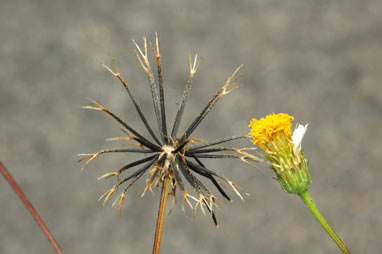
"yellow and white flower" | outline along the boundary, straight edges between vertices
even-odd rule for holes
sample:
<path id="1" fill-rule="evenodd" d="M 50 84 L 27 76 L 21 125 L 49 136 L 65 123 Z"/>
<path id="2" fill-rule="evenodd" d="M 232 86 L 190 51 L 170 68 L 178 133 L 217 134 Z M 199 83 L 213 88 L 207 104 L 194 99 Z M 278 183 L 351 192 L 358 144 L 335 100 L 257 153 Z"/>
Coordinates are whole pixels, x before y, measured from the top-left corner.
<path id="1" fill-rule="evenodd" d="M 265 161 L 273 170 L 277 176 L 276 180 L 278 181 L 285 192 L 292 194 L 298 194 L 301 198 L 313 215 L 341 250 L 343 253 L 350 254 L 350 251 L 333 229 L 327 222 L 318 209 L 312 199 L 308 191 L 308 188 L 311 182 L 311 177 L 309 171 L 308 161 L 304 154 L 301 144 L 304 136 L 307 130 L 308 124 L 304 125 L 297 124 L 293 132 L 291 132 L 292 122 L 295 118 L 284 113 L 272 114 L 258 120 L 252 119 L 249 126 L 251 129 L 249 135 L 253 138 L 253 143 L 263 151 L 261 154 Z"/>
<path id="2" fill-rule="evenodd" d="M 295 118 L 284 113 L 272 114 L 258 120 L 256 119 L 252 119 L 249 126 L 251 129 L 249 135 L 252 135 L 253 143 L 262 149 L 264 153 L 262 155 L 267 163 L 274 171 L 276 173 L 277 179 L 284 191 L 291 193 L 298 194 L 306 191 L 311 181 L 308 164 L 308 161 L 305 156 L 301 147 L 302 140 L 307 130 L 308 124 L 304 125 L 300 125 L 298 124 L 293 133 L 291 132 L 292 122 Z"/>

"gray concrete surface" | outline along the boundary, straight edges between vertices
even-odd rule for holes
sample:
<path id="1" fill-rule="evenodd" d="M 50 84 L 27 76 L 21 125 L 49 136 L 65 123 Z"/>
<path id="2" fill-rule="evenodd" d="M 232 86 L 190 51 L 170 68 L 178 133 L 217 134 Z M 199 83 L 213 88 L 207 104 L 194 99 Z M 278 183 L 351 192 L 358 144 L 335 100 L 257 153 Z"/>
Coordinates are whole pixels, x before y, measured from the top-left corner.
<path id="1" fill-rule="evenodd" d="M 328 220 L 354 253 L 380 253 L 382 234 L 381 136 L 382 108 L 382 2 L 378 0 L 356 1 L 282 1 L 278 0 L 256 1 L 41 1 L 1 0 L 0 5 L 0 157 L 40 213 L 66 253 L 151 253 L 159 193 L 140 198 L 138 192 L 144 186 L 144 178 L 128 192 L 125 212 L 120 219 L 118 209 L 102 208 L 97 199 L 112 182 L 95 181 L 102 173 L 118 168 L 132 160 L 133 156 L 113 155 L 101 157 L 81 173 L 76 154 L 91 152 L 110 146 L 104 139 L 120 135 L 119 125 L 101 113 L 82 109 L 89 97 L 97 100 L 138 128 L 143 128 L 131 102 L 120 84 L 99 63 L 117 59 L 121 72 L 128 81 L 153 125 L 153 111 L 146 79 L 136 59 L 131 39 L 141 40 L 144 35 L 153 41 L 155 30 L 160 34 L 162 48 L 168 118 L 172 120 L 187 76 L 188 54 L 198 53 L 203 59 L 195 80 L 182 128 L 193 119 L 230 73 L 240 64 L 244 64 L 241 88 L 219 102 L 194 135 L 207 140 L 248 132 L 247 125 L 252 117 L 262 117 L 271 112 L 285 112 L 295 116 L 296 122 L 311 124 L 302 146 L 310 160 L 312 179 L 311 194 Z M 178 206 L 166 219 L 161 253 L 339 253 L 338 249 L 314 220 L 297 197 L 285 194 L 273 179 L 273 173 L 264 166 L 257 170 L 237 161 L 209 161 L 208 165 L 219 170 L 241 185 L 250 195 L 242 202 L 229 191 L 234 200 L 218 211 L 220 228 L 216 229 L 208 216 L 184 217 Z M 5 180 L 0 176 L 0 253 L 53 253 L 50 245 Z M 244 141 L 237 146 L 249 145 Z"/>

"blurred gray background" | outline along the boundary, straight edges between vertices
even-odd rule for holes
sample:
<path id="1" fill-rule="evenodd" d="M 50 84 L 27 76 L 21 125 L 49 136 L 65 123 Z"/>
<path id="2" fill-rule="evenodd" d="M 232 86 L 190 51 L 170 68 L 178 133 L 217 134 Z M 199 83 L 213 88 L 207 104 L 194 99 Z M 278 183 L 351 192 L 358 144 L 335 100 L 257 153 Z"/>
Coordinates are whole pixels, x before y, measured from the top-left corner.
<path id="1" fill-rule="evenodd" d="M 113 58 L 117 60 L 122 74 L 129 84 L 154 127 L 155 123 L 150 93 L 145 75 L 136 59 L 131 39 L 141 42 L 143 35 L 153 42 L 156 30 L 161 40 L 168 121 L 172 121 L 188 74 L 188 54 L 198 53 L 203 59 L 196 77 L 181 129 L 185 128 L 237 66 L 243 63 L 241 88 L 221 100 L 193 135 L 210 141 L 230 135 L 248 133 L 248 123 L 252 117 L 258 118 L 274 112 L 283 112 L 293 115 L 298 123 L 311 123 L 303 145 L 310 162 L 312 181 L 310 191 L 320 209 L 353 253 L 378 253 L 381 247 L 382 229 L 381 209 L 382 119 L 382 2 L 378 0 L 316 1 L 273 0 L 251 1 L 116 1 L 17 1 L 1 0 L 0 5 L 0 158 L 28 196 L 66 253 L 151 253 L 160 190 L 153 196 L 149 193 L 141 199 L 138 192 L 144 187 L 145 178 L 140 179 L 128 193 L 124 213 L 121 219 L 118 209 L 110 209 L 111 201 L 104 209 L 97 199 L 114 181 L 95 181 L 100 175 L 120 167 L 137 158 L 131 155 L 115 154 L 98 158 L 81 173 L 76 154 L 94 152 L 107 147 L 121 147 L 122 142 L 110 143 L 104 139 L 121 135 L 118 124 L 103 113 L 81 109 L 81 105 L 88 105 L 87 97 L 97 100 L 138 129 L 143 128 L 128 96 L 118 81 L 101 66 L 101 61 L 110 65 Z M 233 201 L 217 211 L 220 229 L 215 228 L 209 216 L 203 216 L 199 210 L 197 218 L 185 217 L 177 205 L 172 214 L 166 218 L 161 253 L 339 253 L 338 249 L 297 197 L 283 193 L 270 170 L 264 166 L 254 169 L 239 161 L 223 160 L 203 160 L 209 167 L 218 170 L 239 184 L 250 194 L 243 202 L 228 189 Z M 53 253 L 51 246 L 6 181 L 0 175 L 0 253 Z M 233 143 L 237 146 L 249 146 L 249 141 Z"/>

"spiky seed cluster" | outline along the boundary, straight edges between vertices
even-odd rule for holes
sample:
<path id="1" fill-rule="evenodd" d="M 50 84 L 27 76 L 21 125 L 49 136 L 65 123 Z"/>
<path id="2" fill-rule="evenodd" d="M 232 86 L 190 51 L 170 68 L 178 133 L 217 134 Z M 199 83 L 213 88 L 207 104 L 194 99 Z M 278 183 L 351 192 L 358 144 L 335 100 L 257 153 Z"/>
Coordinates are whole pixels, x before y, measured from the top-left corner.
<path id="1" fill-rule="evenodd" d="M 115 71 L 104 65 L 107 70 L 120 80 L 130 97 L 144 125 L 151 137 L 152 141 L 145 137 L 113 113 L 95 101 L 91 100 L 91 105 L 83 108 L 96 110 L 105 112 L 117 121 L 124 127 L 123 131 L 127 136 L 108 139 L 117 140 L 136 141 L 133 145 L 137 145 L 141 148 L 114 148 L 103 150 L 93 154 L 82 154 L 80 161 L 86 160 L 84 167 L 101 154 L 110 153 L 137 153 L 148 154 L 148 156 L 128 164 L 116 171 L 107 173 L 98 179 L 117 177 L 117 183 L 99 198 L 104 198 L 104 203 L 123 185 L 125 186 L 112 205 L 118 204 L 122 212 L 126 192 L 132 184 L 148 171 L 148 179 L 147 184 L 143 190 L 142 195 L 148 190 L 152 191 L 152 187 L 162 185 L 165 178 L 169 178 L 171 183 L 173 200 L 173 207 L 175 199 L 175 190 L 179 187 L 183 196 L 182 207 L 183 212 L 186 201 L 195 211 L 199 206 L 204 214 L 204 206 L 209 211 L 216 225 L 217 223 L 214 211 L 217 199 L 201 181 L 195 177 L 195 173 L 209 179 L 226 200 L 231 201 L 230 197 L 225 192 L 219 179 L 227 183 L 241 199 L 242 198 L 237 185 L 226 177 L 208 168 L 201 162 L 200 158 L 230 158 L 239 159 L 249 164 L 253 161 L 260 160 L 244 151 L 249 148 L 220 147 L 216 146 L 226 142 L 243 138 L 248 138 L 248 136 L 232 136 L 217 141 L 195 145 L 191 145 L 199 141 L 190 136 L 220 98 L 238 88 L 235 84 L 238 79 L 237 74 L 241 66 L 237 68 L 227 80 L 224 85 L 211 99 L 182 135 L 177 137 L 179 127 L 189 94 L 191 89 L 192 81 L 200 63 L 196 54 L 194 60 L 189 56 L 189 75 L 183 95 L 180 101 L 170 135 L 168 133 L 166 121 L 164 89 L 159 41 L 157 34 L 155 46 L 151 46 L 157 61 L 158 87 L 148 58 L 146 38 L 143 42 L 143 48 L 139 47 L 137 43 L 133 41 L 136 47 L 136 55 L 148 79 L 159 132 L 159 139 L 150 126 L 127 82 L 121 76 L 115 64 Z M 186 189 L 183 178 L 191 185 L 198 197 L 191 196 Z M 120 178 L 122 173 L 136 166 L 140 166 L 133 173 L 124 178 Z M 192 205 L 189 199 L 195 200 L 197 204 Z M 230 153 L 219 154 L 225 151 Z"/>

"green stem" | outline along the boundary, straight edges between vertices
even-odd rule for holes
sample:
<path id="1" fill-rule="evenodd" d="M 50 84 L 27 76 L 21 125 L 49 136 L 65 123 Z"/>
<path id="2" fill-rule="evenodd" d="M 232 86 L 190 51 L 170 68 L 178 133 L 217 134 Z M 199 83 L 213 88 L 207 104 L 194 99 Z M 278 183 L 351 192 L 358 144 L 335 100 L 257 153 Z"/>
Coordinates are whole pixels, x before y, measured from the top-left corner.
<path id="1" fill-rule="evenodd" d="M 298 194 L 304 202 L 313 215 L 329 235 L 341 250 L 342 252 L 346 254 L 350 254 L 350 250 L 348 249 L 340 238 L 333 229 L 328 223 L 323 216 L 313 201 L 308 191 L 306 190 L 299 194 Z"/>

